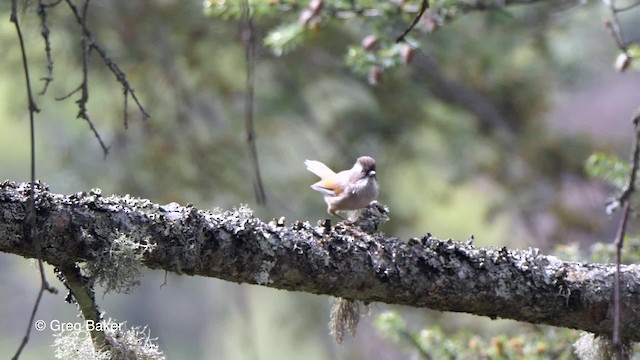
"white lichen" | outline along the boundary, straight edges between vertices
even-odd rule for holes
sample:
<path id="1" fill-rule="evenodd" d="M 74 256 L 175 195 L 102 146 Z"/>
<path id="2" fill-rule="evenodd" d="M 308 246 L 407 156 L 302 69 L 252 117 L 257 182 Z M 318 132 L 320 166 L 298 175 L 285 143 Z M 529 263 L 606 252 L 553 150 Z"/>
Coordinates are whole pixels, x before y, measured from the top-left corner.
<path id="1" fill-rule="evenodd" d="M 83 269 L 87 275 L 104 288 L 105 293 L 113 292 L 122 293 L 130 293 L 133 287 L 139 285 L 143 267 L 142 260 L 145 253 L 153 251 L 156 245 L 150 243 L 148 238 L 141 241 L 135 239 L 124 233 L 116 233 L 109 248 L 94 252 L 94 259 L 84 264 Z"/>
<path id="2" fill-rule="evenodd" d="M 109 348 L 98 350 L 94 345 L 91 338 L 89 329 L 85 324 L 64 329 L 54 334 L 54 355 L 56 359 L 73 360 L 98 360 L 121 359 L 158 360 L 164 360 L 165 356 L 156 344 L 157 338 L 151 338 L 147 327 L 134 327 L 130 329 L 126 329 L 126 323 L 118 323 L 110 319 L 101 322 L 100 326 L 104 331 L 105 337 Z"/>
<path id="3" fill-rule="evenodd" d="M 260 268 L 259 272 L 255 275 L 254 279 L 258 285 L 265 285 L 273 283 L 273 281 L 270 277 L 270 272 L 273 268 L 275 266 L 276 262 L 275 260 L 271 261 L 263 261 Z"/>

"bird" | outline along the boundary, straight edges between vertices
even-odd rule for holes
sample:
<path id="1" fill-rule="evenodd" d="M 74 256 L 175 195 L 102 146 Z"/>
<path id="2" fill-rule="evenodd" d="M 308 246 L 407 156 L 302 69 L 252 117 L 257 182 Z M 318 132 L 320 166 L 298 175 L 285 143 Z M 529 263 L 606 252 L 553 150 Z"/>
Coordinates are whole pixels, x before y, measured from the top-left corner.
<path id="1" fill-rule="evenodd" d="M 307 170 L 320 177 L 319 181 L 311 185 L 312 189 L 322 194 L 327 205 L 327 213 L 347 220 L 336 213 L 337 211 L 354 210 L 364 208 L 377 198 L 379 191 L 379 184 L 376 178 L 376 168 L 375 159 L 369 156 L 362 156 L 357 158 L 356 162 L 351 169 L 341 171 L 336 173 L 323 163 L 316 160 L 305 160 L 304 163 Z"/>

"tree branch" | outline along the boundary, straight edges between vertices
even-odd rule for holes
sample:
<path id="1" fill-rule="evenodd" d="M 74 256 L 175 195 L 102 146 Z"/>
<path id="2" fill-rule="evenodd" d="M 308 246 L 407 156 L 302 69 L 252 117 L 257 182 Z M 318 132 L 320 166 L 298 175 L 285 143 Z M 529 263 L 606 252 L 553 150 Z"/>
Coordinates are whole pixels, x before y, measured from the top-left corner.
<path id="1" fill-rule="evenodd" d="M 422 0 L 419 11 L 410 25 L 396 38 L 396 42 L 402 42 L 406 40 L 406 36 L 413 30 L 418 23 L 422 17 L 425 11 L 429 8 L 429 4 L 428 0 Z"/>
<path id="2" fill-rule="evenodd" d="M 509 149 L 515 144 L 516 138 L 512 127 L 500 112 L 495 105 L 489 101 L 478 92 L 466 84 L 447 77 L 440 68 L 436 61 L 426 53 L 421 56 L 417 56 L 413 63 L 418 71 L 416 74 L 418 79 L 423 83 L 429 84 L 434 94 L 444 101 L 451 104 L 457 105 L 475 115 L 480 123 L 481 129 L 495 134 L 502 143 Z"/>
<path id="3" fill-rule="evenodd" d="M 161 205 L 128 196 L 101 196 L 99 191 L 69 195 L 53 194 L 39 182 L 36 191 L 37 228 L 42 237 L 41 252 L 44 260 L 57 267 L 94 260 L 97 253 L 110 248 L 117 232 L 143 243 L 153 242 L 153 249 L 144 254 L 142 261 L 145 266 L 183 274 L 213 277 L 233 282 L 256 284 L 282 289 L 329 295 L 368 302 L 382 302 L 451 311 L 580 329 L 610 337 L 613 321 L 611 301 L 615 266 L 608 264 L 586 264 L 562 261 L 554 257 L 539 254 L 537 249 L 519 250 L 478 248 L 468 243 L 438 240 L 429 235 L 406 241 L 379 233 L 371 235 L 365 226 L 340 223 L 332 227 L 312 226 L 305 222 L 295 222 L 287 227 L 282 221 L 265 223 L 256 218 L 245 207 L 232 211 L 212 212 L 175 204 Z M 29 208 L 29 183 L 0 182 L 0 251 L 35 258 L 37 252 L 21 230 Z M 621 266 L 622 334 L 625 340 L 640 341 L 640 265 Z M 361 219 L 379 221 L 379 217 L 371 215 L 376 208 L 370 206 Z"/>
<path id="4" fill-rule="evenodd" d="M 71 296 L 68 301 L 76 303 L 85 321 L 90 321 L 94 324 L 99 324 L 102 320 L 101 314 L 95 300 L 95 296 L 91 280 L 82 275 L 80 269 L 74 264 L 58 268 L 59 276 L 69 290 Z M 103 350 L 107 345 L 104 331 L 100 331 L 95 328 L 89 331 L 95 349 L 99 350 Z"/>
<path id="5" fill-rule="evenodd" d="M 106 52 L 95 40 L 91 31 L 86 25 L 87 12 L 89 0 L 85 0 L 82 11 L 79 10 L 72 0 L 65 0 L 77 21 L 82 28 L 83 54 L 83 61 L 90 51 L 95 50 L 103 60 L 105 64 L 115 76 L 118 82 L 122 85 L 125 98 L 125 106 L 128 103 L 125 97 L 131 96 L 142 114 L 144 120 L 150 117 L 140 102 L 132 87 L 130 85 L 126 75 L 114 61 L 108 56 Z M 128 128 L 128 113 L 126 107 L 124 110 L 124 127 Z M 80 101 L 84 100 L 84 107 L 88 98 L 84 99 L 84 91 L 83 96 Z M 85 74 L 88 65 L 82 67 Z M 82 115 L 82 103 L 79 102 L 80 106 L 80 112 Z M 85 85 L 83 81 L 81 88 Z M 82 78 L 86 80 L 86 75 Z M 103 150 L 107 155 L 103 145 Z"/>
<path id="6" fill-rule="evenodd" d="M 29 324 L 22 340 L 12 359 L 18 359 L 29 340 L 33 322 L 39 306 L 43 294 L 45 290 L 53 294 L 58 293 L 56 289 L 48 284 L 44 271 L 43 260 L 39 252 L 40 248 L 40 238 L 36 229 L 35 198 L 34 194 L 35 186 L 36 169 L 35 154 L 35 113 L 40 111 L 36 105 L 31 87 L 29 65 L 25 43 L 17 13 L 18 1 L 12 0 L 11 5 L 10 22 L 14 23 L 15 26 L 22 58 L 28 104 L 30 132 L 30 151 L 31 182 L 29 186 L 29 196 L 28 205 L 25 211 L 23 220 L 22 228 L 24 241 L 31 242 L 36 250 L 35 258 L 37 259 L 41 282 L 39 291 L 29 319 Z"/>
<path id="7" fill-rule="evenodd" d="M 254 123 L 255 89 L 256 44 L 256 35 L 249 2 L 245 0 L 244 9 L 243 39 L 245 46 L 246 75 L 245 84 L 245 127 L 246 139 L 249 149 L 249 153 L 254 175 L 253 184 L 255 196 L 257 203 L 261 205 L 266 205 L 267 199 L 262 179 L 256 141 L 256 133 Z"/>
<path id="8" fill-rule="evenodd" d="M 622 314 L 621 310 L 622 306 L 621 297 L 621 255 L 628 223 L 628 219 L 631 211 L 631 197 L 636 190 L 636 182 L 638 169 L 640 165 L 640 112 L 636 112 L 633 121 L 635 131 L 631 159 L 631 165 L 628 182 L 621 195 L 618 201 L 622 206 L 622 214 L 614 243 L 616 250 L 616 267 L 614 287 L 614 316 L 613 343 L 616 353 L 616 359 L 623 359 L 622 350 L 623 344 L 621 336 L 621 318 Z"/>

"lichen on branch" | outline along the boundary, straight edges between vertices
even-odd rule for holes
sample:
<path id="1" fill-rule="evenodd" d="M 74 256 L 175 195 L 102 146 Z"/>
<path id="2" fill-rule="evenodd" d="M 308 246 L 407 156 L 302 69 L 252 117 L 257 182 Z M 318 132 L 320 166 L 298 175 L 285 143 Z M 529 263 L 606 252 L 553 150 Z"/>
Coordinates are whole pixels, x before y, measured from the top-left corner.
<path id="1" fill-rule="evenodd" d="M 264 222 L 257 218 L 245 207 L 227 211 L 207 211 L 177 204 L 161 205 L 129 196 L 104 196 L 98 191 L 66 195 L 50 193 L 44 184 L 37 184 L 35 194 L 38 232 L 42 234 L 42 259 L 55 266 L 96 262 L 96 254 L 112 247 L 117 234 L 127 234 L 127 238 L 151 246 L 141 257 L 142 265 L 152 269 L 161 269 L 181 274 L 205 276 L 241 283 L 258 284 L 274 288 L 328 295 L 365 302 L 382 302 L 458 312 L 580 329 L 602 335 L 610 335 L 612 318 L 610 303 L 615 266 L 610 264 L 588 264 L 562 261 L 552 256 L 543 255 L 536 249 L 479 248 L 469 242 L 443 241 L 430 235 L 406 240 L 388 236 L 375 230 L 383 215 L 377 205 L 370 206 L 356 222 L 318 225 L 297 221 L 287 225 L 284 220 Z M 25 220 L 29 202 L 29 183 L 0 182 L 0 251 L 33 258 L 37 250 L 24 237 Z M 637 300 L 640 289 L 640 265 L 622 265 L 623 334 L 626 340 L 640 341 L 640 304 Z"/>

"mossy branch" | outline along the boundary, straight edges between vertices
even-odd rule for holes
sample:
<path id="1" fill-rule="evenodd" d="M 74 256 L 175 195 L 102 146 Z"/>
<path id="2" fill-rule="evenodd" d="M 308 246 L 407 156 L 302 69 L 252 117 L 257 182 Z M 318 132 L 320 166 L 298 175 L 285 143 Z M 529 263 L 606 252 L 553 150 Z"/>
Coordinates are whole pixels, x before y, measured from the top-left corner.
<path id="1" fill-rule="evenodd" d="M 102 320 L 101 315 L 95 300 L 95 294 L 93 290 L 93 286 L 90 284 L 91 280 L 83 276 L 77 266 L 73 265 L 68 265 L 57 269 L 73 298 L 69 300 L 75 301 L 79 308 L 85 321 L 90 321 L 94 324 L 99 324 Z M 93 328 L 90 333 L 94 347 L 99 350 L 106 348 L 107 343 L 105 339 L 104 331 L 99 331 Z"/>
<path id="2" fill-rule="evenodd" d="M 128 196 L 102 196 L 99 191 L 62 195 L 49 192 L 45 185 L 39 184 L 35 193 L 38 231 L 42 236 L 41 252 L 43 260 L 57 267 L 96 261 L 96 256 L 111 248 L 117 234 L 125 234 L 146 248 L 141 260 L 145 267 L 183 274 L 213 277 L 229 281 L 262 285 L 281 289 L 329 295 L 366 302 L 381 302 L 450 311 L 579 329 L 606 336 L 611 334 L 614 265 L 567 262 L 537 253 L 537 249 L 524 250 L 479 248 L 465 242 L 443 241 L 428 235 L 418 239 L 404 240 L 373 232 L 382 217 L 375 207 L 370 207 L 355 224 L 338 223 L 334 226 L 313 226 L 306 222 L 295 222 L 287 226 L 283 221 L 261 222 L 244 206 L 234 211 L 212 212 L 175 204 L 161 205 Z M 34 259 L 37 253 L 33 243 L 25 239 L 23 230 L 29 207 L 29 183 L 0 182 L 0 251 Z M 625 340 L 640 341 L 640 265 L 622 266 L 622 332 Z"/>

